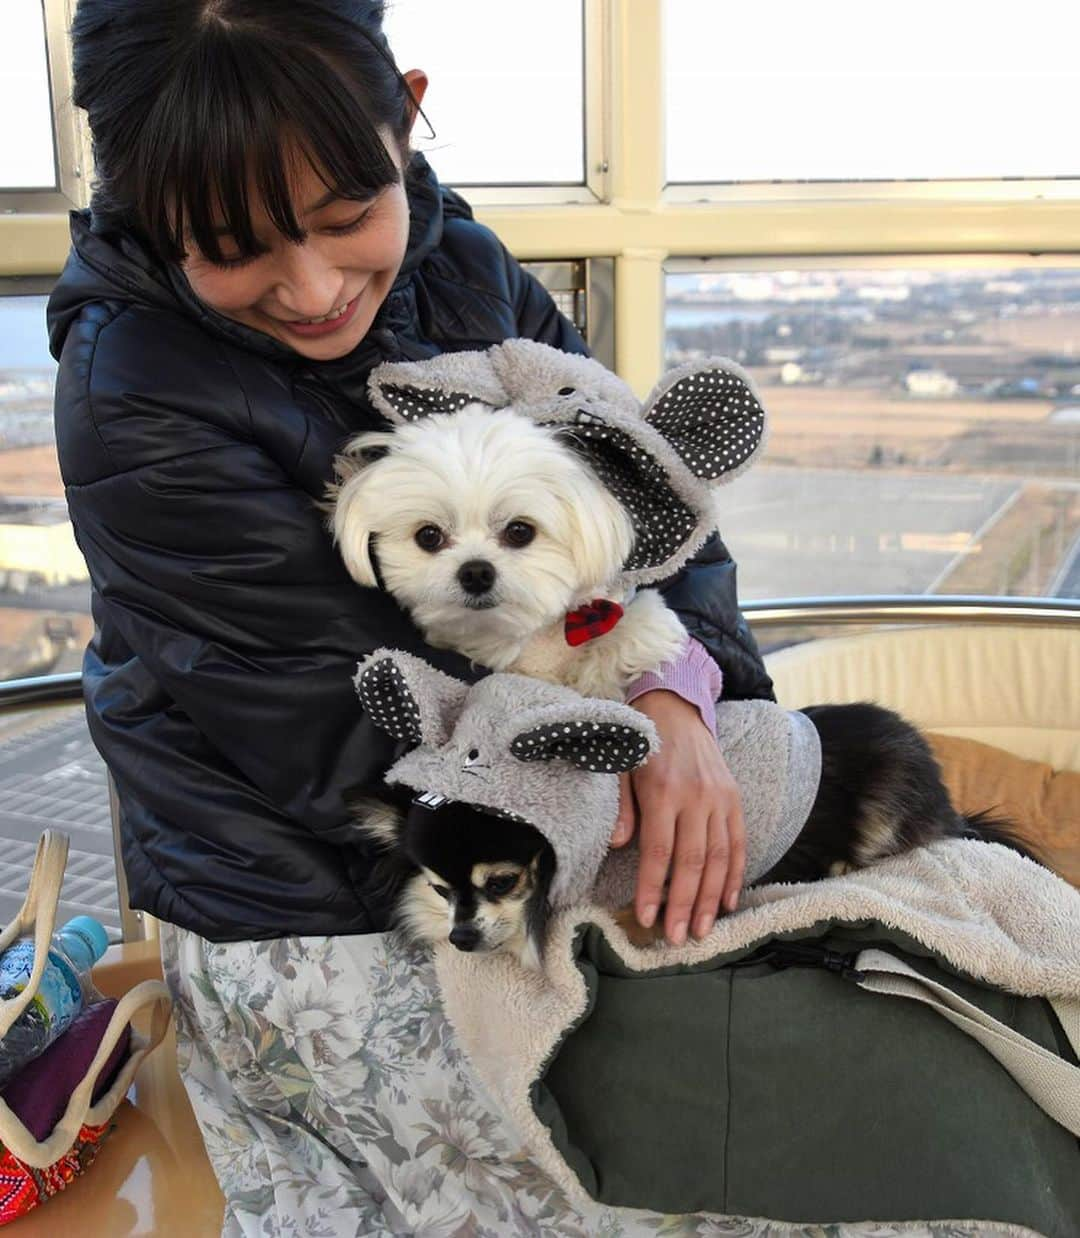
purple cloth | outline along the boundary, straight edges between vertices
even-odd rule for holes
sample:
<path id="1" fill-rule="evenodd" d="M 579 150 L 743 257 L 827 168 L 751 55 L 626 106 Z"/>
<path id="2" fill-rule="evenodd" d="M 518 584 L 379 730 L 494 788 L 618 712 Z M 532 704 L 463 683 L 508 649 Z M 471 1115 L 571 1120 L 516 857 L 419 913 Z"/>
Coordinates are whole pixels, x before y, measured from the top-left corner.
<path id="1" fill-rule="evenodd" d="M 39 1142 L 46 1139 L 62 1116 L 75 1089 L 85 1076 L 95 1056 L 117 1003 L 115 999 L 106 999 L 84 1008 L 65 1032 L 40 1055 L 25 1065 L 0 1094 L 4 1101 Z M 130 1049 L 130 1026 L 126 1026 L 99 1075 L 91 1098 L 95 1104 L 112 1084 Z"/>
<path id="2" fill-rule="evenodd" d="M 675 661 L 662 665 L 658 672 L 648 672 L 630 686 L 626 698 L 628 704 L 651 690 L 670 690 L 698 708 L 703 721 L 715 738 L 716 734 L 715 704 L 719 700 L 723 683 L 722 672 L 705 648 L 694 637 L 688 637 L 682 655 Z"/>

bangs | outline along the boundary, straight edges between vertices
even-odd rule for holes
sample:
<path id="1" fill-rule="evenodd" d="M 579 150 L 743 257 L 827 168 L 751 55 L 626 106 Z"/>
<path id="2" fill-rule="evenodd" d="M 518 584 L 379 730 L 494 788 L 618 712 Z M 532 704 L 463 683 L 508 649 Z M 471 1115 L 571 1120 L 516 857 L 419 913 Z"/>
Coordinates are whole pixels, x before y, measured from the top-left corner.
<path id="1" fill-rule="evenodd" d="M 191 241 L 211 262 L 222 262 L 222 230 L 234 239 L 238 255 L 229 247 L 229 257 L 251 258 L 265 251 L 252 225 L 253 208 L 263 207 L 277 231 L 297 244 L 307 236 L 293 209 L 291 190 L 301 161 L 305 159 L 330 191 L 343 199 L 368 200 L 400 178 L 363 94 L 331 60 L 305 48 L 277 46 L 263 35 L 208 27 L 165 85 L 139 134 L 133 166 L 139 169 L 139 182 L 131 187 L 131 200 L 143 205 L 137 222 L 159 255 L 169 261 L 181 262 Z M 391 126 L 395 133 L 404 131 L 404 108 L 400 124 Z"/>

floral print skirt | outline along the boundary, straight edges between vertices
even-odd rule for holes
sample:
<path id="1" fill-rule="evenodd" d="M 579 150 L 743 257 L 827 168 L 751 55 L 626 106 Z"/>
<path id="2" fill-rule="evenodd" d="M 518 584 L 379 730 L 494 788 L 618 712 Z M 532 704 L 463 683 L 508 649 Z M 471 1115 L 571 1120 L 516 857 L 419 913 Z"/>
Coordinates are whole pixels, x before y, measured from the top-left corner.
<path id="1" fill-rule="evenodd" d="M 574 1238 L 711 1238 L 736 1234 L 749 1238 L 885 1238 L 898 1234 L 956 1238 L 1018 1231 L 966 1224 L 793 1226 L 764 1220 L 668 1215 L 572 1201 L 538 1169 L 470 1068 L 442 1011 L 431 959 L 390 934 L 343 937 L 291 937 L 269 941 L 212 944 L 185 930 L 162 924 L 161 946 L 166 978 L 176 1001 L 179 1059 L 187 1090 L 226 1202 L 223 1233 L 228 1238 L 322 1238 L 417 1235 L 426 1238 L 501 1238 L 563 1236 Z"/>

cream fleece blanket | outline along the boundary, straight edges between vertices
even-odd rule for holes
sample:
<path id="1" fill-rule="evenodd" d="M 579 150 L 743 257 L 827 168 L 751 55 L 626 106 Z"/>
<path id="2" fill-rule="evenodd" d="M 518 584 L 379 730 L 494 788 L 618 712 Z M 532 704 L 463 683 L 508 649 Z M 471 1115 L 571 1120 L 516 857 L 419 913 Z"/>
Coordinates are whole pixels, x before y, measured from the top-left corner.
<path id="1" fill-rule="evenodd" d="M 527 973 L 505 955 L 469 956 L 444 945 L 436 949 L 436 969 L 447 1015 L 481 1079 L 509 1116 L 539 1165 L 575 1200 L 586 1195 L 530 1106 L 530 1089 L 565 1032 L 586 1010 L 587 987 L 573 960 L 573 945 L 579 925 L 599 924 L 623 963 L 636 970 L 703 961 L 742 950 L 765 938 L 830 922 L 857 924 L 873 922 L 904 932 L 958 971 L 986 984 L 1021 995 L 1080 1001 L 1080 893 L 1049 871 L 1002 847 L 976 841 L 950 840 L 878 863 L 871 868 L 813 884 L 768 886 L 744 892 L 738 913 L 719 921 L 708 938 L 679 947 L 660 945 L 642 949 L 630 945 L 606 910 L 583 905 L 561 912 L 552 922 L 544 972 Z"/>

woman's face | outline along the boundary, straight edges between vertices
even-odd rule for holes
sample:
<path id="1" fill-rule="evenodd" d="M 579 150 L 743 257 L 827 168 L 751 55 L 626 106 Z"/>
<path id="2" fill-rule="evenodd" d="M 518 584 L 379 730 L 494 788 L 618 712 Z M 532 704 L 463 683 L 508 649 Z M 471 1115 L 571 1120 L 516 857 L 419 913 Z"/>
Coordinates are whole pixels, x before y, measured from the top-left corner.
<path id="1" fill-rule="evenodd" d="M 236 241 L 225 232 L 220 241 L 225 264 L 214 264 L 190 243 L 182 267 L 195 294 L 205 304 L 226 317 L 269 335 L 304 357 L 325 362 L 348 354 L 365 336 L 398 273 L 405 254 L 409 230 L 409 210 L 402 177 L 403 155 L 387 130 L 382 137 L 399 173 L 399 180 L 366 202 L 336 198 L 305 159 L 295 160 L 291 201 L 297 218 L 308 235 L 303 243 L 294 243 L 278 232 L 260 205 L 253 212 L 252 227 L 266 251 L 250 259 L 227 262 L 231 252 L 237 252 Z"/>

